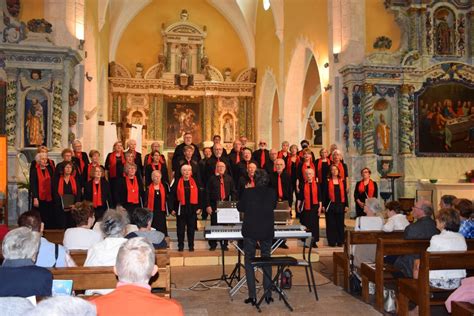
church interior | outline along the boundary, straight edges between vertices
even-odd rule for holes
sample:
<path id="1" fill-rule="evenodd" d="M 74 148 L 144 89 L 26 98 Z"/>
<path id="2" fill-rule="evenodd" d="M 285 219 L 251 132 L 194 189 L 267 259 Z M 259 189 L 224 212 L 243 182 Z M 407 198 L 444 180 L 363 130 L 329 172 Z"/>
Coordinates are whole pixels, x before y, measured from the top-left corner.
<path id="1" fill-rule="evenodd" d="M 0 0 L 0 193 L 0 240 L 22 225 L 22 215 L 33 210 L 41 216 L 43 238 L 60 245 L 74 262 L 63 267 L 47 266 L 54 280 L 72 280 L 77 297 L 92 284 L 101 289 L 115 288 L 116 280 L 111 268 L 94 284 L 97 267 L 86 267 L 92 256 L 86 249 L 68 249 L 63 243 L 68 230 L 76 226 L 96 230 L 105 242 L 104 227 L 109 210 L 121 210 L 136 231 L 142 232 L 135 208 L 151 210 L 148 228 L 161 233 L 165 248 L 155 249 L 159 278 L 149 282 L 155 296 L 176 301 L 184 315 L 263 314 L 287 315 L 292 311 L 303 314 L 355 315 L 446 315 L 453 310 L 474 313 L 474 295 L 468 295 L 462 304 L 446 298 L 465 286 L 474 269 L 474 141 L 474 1 L 465 0 Z M 276 197 L 272 252 L 265 255 L 265 243 L 260 240 L 250 261 L 243 225 L 252 218 L 238 207 L 259 185 L 262 176 Z M 464 271 L 462 285 L 443 288 L 447 297 L 438 298 L 430 264 L 441 270 Z M 415 256 L 419 259 L 410 262 L 409 280 L 384 275 L 384 263 L 397 270 L 396 257 Z M 430 218 L 437 235 L 407 239 L 407 228 L 421 222 L 425 215 Z M 433 239 L 448 232 L 464 238 L 456 245 L 437 248 Z M 90 226 L 80 226 L 76 220 L 85 200 L 94 219 Z M 247 293 L 247 273 L 257 271 L 257 296 Z M 265 283 L 268 265 L 275 278 L 268 293 Z M 365 248 L 367 258 L 359 264 L 354 247 Z M 397 217 L 403 217 L 404 226 L 392 225 Z M 458 230 L 447 229 L 455 216 Z M 446 251 L 437 257 L 429 251 Z M 107 315 L 98 304 L 98 315 Z M 375 216 L 380 222 L 364 220 Z M 5 252 L 0 260 L 10 261 Z M 254 200 L 263 203 L 265 195 Z"/>

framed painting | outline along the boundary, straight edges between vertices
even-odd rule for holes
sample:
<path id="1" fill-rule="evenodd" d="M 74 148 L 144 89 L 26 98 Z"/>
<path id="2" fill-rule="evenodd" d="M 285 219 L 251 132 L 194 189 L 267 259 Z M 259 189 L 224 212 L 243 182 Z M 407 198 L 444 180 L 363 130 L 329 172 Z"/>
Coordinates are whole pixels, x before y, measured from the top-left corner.
<path id="1" fill-rule="evenodd" d="M 185 133 L 191 133 L 193 137 L 193 143 L 198 144 L 202 142 L 202 123 L 201 114 L 202 108 L 201 103 L 193 102 L 183 102 L 171 101 L 166 104 L 165 111 L 165 131 L 166 129 L 165 138 L 165 146 L 168 150 L 174 148 L 183 141 L 183 137 Z"/>
<path id="2" fill-rule="evenodd" d="M 415 118 L 416 154 L 419 156 L 470 157 L 474 157 L 474 86 L 458 81 L 444 81 L 425 85 L 422 89 L 415 94 Z"/>

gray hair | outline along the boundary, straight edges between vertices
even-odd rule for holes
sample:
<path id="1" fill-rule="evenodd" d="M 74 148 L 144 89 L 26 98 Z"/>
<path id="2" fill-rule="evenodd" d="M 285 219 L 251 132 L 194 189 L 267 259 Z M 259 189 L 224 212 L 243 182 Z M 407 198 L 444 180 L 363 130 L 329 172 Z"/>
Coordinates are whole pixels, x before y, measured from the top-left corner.
<path id="1" fill-rule="evenodd" d="M 119 281 L 129 283 L 136 283 L 147 284 L 152 275 L 155 264 L 155 254 L 154 249 L 150 242 L 142 237 L 136 237 L 130 239 L 121 246 L 118 252 L 116 262 L 116 271 Z"/>
<path id="2" fill-rule="evenodd" d="M 124 173 L 126 173 L 126 175 L 131 167 L 132 169 L 132 167 L 136 169 L 136 170 L 138 169 L 136 164 L 132 163 L 126 163 L 124 166 Z M 126 154 L 129 153 L 127 154 L 132 155 L 132 153 L 127 152 Z"/>
<path id="3" fill-rule="evenodd" d="M 425 216 L 429 216 L 429 217 L 433 216 L 434 211 L 432 206 L 431 202 L 424 200 L 423 200 L 421 204 L 420 209 L 422 209 L 425 215 Z"/>
<path id="4" fill-rule="evenodd" d="M 35 261 L 39 249 L 41 234 L 35 231 L 28 227 L 21 227 L 14 229 L 7 233 L 2 243 L 2 252 L 5 259 L 31 259 Z"/>
<path id="5" fill-rule="evenodd" d="M 126 212 L 119 209 L 109 209 L 104 215 L 100 226 L 105 238 L 106 237 L 124 237 L 125 228 L 128 223 L 128 217 Z"/>
<path id="6" fill-rule="evenodd" d="M 366 198 L 365 204 L 372 212 L 377 213 L 381 212 L 383 210 L 381 205 L 378 199 L 374 198 L 368 198 L 367 200 Z"/>
<path id="7" fill-rule="evenodd" d="M 73 147 L 75 144 L 81 144 L 82 145 L 81 141 L 79 139 L 75 139 L 72 143 Z"/>
<path id="8" fill-rule="evenodd" d="M 36 163 L 40 163 L 40 160 L 43 158 L 48 158 L 48 154 L 43 152 L 39 153 L 37 153 L 35 157 L 35 159 Z"/>
<path id="9" fill-rule="evenodd" d="M 43 315 L 56 316 L 68 315 L 87 316 L 93 316 L 97 315 L 96 306 L 93 304 L 81 298 L 70 296 L 57 296 L 55 297 L 49 298 L 40 302 L 37 306 L 26 313 L 25 316 L 39 316 Z"/>

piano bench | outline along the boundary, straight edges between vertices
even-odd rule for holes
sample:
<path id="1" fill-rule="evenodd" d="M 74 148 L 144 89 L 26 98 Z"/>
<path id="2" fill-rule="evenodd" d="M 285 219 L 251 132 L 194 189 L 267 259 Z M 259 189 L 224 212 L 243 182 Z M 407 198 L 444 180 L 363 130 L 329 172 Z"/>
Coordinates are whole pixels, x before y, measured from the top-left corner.
<path id="1" fill-rule="evenodd" d="M 298 264 L 298 260 L 292 257 L 285 256 L 287 257 L 257 257 L 253 259 L 251 263 L 255 267 L 277 266 L 294 266 Z"/>

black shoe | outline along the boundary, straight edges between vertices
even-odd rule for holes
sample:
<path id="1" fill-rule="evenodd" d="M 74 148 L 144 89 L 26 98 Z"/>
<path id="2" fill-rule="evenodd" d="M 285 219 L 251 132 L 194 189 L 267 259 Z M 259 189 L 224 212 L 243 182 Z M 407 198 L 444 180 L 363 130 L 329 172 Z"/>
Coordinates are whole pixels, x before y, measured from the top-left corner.
<path id="1" fill-rule="evenodd" d="M 328 244 L 329 247 L 336 247 L 336 244 Z"/>
<path id="2" fill-rule="evenodd" d="M 229 251 L 229 249 L 227 245 L 223 245 L 225 246 L 222 246 L 222 249 L 225 251 Z"/>
<path id="3" fill-rule="evenodd" d="M 216 250 L 216 246 L 210 246 L 209 250 L 211 251 L 215 251 Z"/>
<path id="4" fill-rule="evenodd" d="M 337 247 L 342 247 L 344 245 L 341 243 L 337 243 Z"/>
<path id="5" fill-rule="evenodd" d="M 284 249 L 289 249 L 288 245 L 285 243 L 282 244 L 278 247 Z"/>
<path id="6" fill-rule="evenodd" d="M 244 300 L 245 305 L 246 304 L 252 304 L 250 305 L 255 306 L 257 302 L 255 298 L 250 298 L 250 297 Z"/>
<path id="7" fill-rule="evenodd" d="M 271 297 L 265 297 L 265 301 L 268 305 L 269 304 L 272 302 L 274 302 L 274 299 Z"/>
<path id="8" fill-rule="evenodd" d="M 318 246 L 316 242 L 313 242 L 312 245 L 313 248 L 318 248 Z"/>
<path id="9" fill-rule="evenodd" d="M 184 250 L 185 249 L 181 247 L 179 248 L 178 249 L 179 252 L 183 252 Z"/>
<path id="10" fill-rule="evenodd" d="M 194 252 L 194 248 L 192 247 L 190 247 L 189 250 L 189 252 Z"/>

